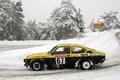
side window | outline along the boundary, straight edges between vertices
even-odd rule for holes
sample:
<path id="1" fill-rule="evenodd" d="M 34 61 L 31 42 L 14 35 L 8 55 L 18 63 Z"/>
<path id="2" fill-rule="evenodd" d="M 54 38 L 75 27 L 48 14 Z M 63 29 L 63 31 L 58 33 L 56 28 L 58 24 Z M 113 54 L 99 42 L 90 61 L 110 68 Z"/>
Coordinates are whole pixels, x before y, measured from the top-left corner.
<path id="1" fill-rule="evenodd" d="M 84 53 L 85 51 L 85 49 L 84 48 L 76 47 L 72 47 L 72 53 Z"/>
<path id="2" fill-rule="evenodd" d="M 87 53 L 94 53 L 91 51 L 87 51 Z"/>
<path id="3" fill-rule="evenodd" d="M 54 52 L 54 54 L 69 54 L 70 52 L 70 47 L 61 47 L 57 48 Z"/>

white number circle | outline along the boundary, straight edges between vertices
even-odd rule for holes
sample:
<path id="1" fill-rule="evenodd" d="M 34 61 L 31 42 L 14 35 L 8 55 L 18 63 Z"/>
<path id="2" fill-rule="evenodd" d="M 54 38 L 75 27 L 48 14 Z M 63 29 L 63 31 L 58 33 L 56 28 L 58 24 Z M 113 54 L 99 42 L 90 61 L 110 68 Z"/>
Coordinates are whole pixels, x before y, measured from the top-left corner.
<path id="1" fill-rule="evenodd" d="M 55 60 L 56 60 L 56 64 L 65 64 L 65 57 L 56 57 Z"/>

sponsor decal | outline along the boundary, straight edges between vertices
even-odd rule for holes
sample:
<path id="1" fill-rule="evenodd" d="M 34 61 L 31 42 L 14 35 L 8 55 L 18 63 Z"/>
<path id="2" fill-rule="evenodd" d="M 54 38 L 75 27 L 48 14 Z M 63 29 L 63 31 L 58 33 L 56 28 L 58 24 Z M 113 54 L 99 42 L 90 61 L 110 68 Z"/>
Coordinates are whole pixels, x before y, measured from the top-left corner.
<path id="1" fill-rule="evenodd" d="M 100 53 L 93 53 L 91 54 L 89 55 L 91 56 L 100 56 Z"/>
<path id="2" fill-rule="evenodd" d="M 80 54 L 81 57 L 85 57 L 89 55 L 87 54 Z"/>
<path id="3" fill-rule="evenodd" d="M 93 56 L 100 56 L 100 53 L 91 53 L 89 54 L 80 54 L 78 55 L 82 57 Z"/>

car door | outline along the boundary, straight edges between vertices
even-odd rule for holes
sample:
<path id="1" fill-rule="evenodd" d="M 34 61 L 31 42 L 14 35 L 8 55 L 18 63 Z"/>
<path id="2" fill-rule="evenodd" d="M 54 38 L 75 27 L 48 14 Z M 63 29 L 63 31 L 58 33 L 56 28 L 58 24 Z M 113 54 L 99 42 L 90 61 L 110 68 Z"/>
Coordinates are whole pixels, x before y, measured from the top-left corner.
<path id="1" fill-rule="evenodd" d="M 60 46 L 56 48 L 52 54 L 54 57 L 54 64 L 59 65 L 65 65 L 67 62 L 68 61 L 67 58 L 68 57 L 70 56 L 70 46 Z"/>
<path id="2" fill-rule="evenodd" d="M 79 46 L 72 46 L 71 49 L 71 56 L 72 60 L 71 61 L 72 63 L 76 63 L 81 57 L 81 55 L 85 55 L 86 49 Z"/>

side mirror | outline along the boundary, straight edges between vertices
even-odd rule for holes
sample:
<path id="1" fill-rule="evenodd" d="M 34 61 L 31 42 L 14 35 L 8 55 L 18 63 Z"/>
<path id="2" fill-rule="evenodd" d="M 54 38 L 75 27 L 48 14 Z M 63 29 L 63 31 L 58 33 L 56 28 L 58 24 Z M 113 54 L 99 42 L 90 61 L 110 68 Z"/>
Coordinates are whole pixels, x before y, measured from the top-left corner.
<path id="1" fill-rule="evenodd" d="M 54 52 L 52 53 L 50 54 L 52 55 L 56 53 Z"/>

